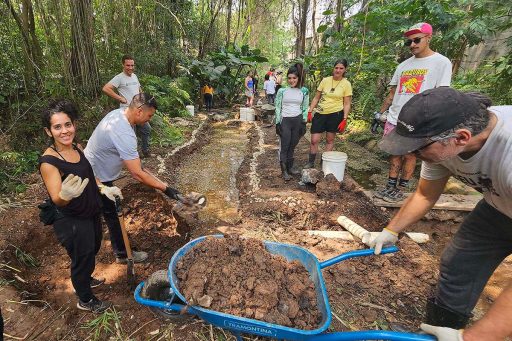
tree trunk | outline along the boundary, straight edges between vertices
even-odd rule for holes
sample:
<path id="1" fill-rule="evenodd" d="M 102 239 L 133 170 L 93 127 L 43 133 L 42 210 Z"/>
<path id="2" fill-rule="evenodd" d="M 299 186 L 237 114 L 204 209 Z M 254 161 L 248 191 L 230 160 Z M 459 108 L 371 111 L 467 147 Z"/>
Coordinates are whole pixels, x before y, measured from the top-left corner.
<path id="1" fill-rule="evenodd" d="M 73 78 L 73 82 L 75 89 L 80 89 L 80 93 L 90 96 L 95 96 L 99 93 L 100 85 L 100 80 L 94 45 L 93 14 L 91 0 L 69 0 L 71 12 L 71 35 L 72 41 L 71 64 L 71 74 Z"/>
<path id="2" fill-rule="evenodd" d="M 297 41 L 296 50 L 296 57 L 299 58 L 305 56 L 306 39 L 307 17 L 307 13 L 309 8 L 310 0 L 304 0 L 303 3 L 299 3 L 299 25 Z"/>
<path id="3" fill-rule="evenodd" d="M 337 32 L 341 32 L 343 25 L 344 16 L 343 5 L 343 1 L 341 0 L 337 0 L 336 13 L 336 22 L 335 27 Z"/>
<path id="4" fill-rule="evenodd" d="M 16 10 L 10 0 L 4 0 L 12 15 L 21 33 L 23 44 L 25 66 L 24 71 L 25 83 L 25 87 L 28 93 L 32 89 L 37 89 L 41 88 L 42 84 L 41 70 L 42 66 L 42 51 L 36 35 L 33 10 L 32 4 L 30 0 L 23 0 L 20 15 Z"/>
<path id="5" fill-rule="evenodd" d="M 228 48 L 230 43 L 231 37 L 231 30 L 232 10 L 232 6 L 233 0 L 228 0 L 227 11 L 228 11 L 227 15 L 226 32 L 226 48 Z"/>
<path id="6" fill-rule="evenodd" d="M 312 39 L 311 50 L 315 49 L 314 50 L 315 55 L 318 52 L 319 48 L 318 34 L 316 30 L 316 14 L 317 0 L 313 0 L 312 3 L 312 12 L 311 16 L 312 24 L 312 31 L 313 37 Z"/>

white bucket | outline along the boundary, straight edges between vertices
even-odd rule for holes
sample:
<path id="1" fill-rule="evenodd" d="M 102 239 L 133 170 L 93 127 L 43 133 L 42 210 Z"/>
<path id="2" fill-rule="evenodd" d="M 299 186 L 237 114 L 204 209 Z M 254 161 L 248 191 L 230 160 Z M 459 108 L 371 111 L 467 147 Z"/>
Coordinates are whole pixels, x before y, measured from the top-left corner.
<path id="1" fill-rule="evenodd" d="M 250 108 L 242 107 L 240 109 L 240 120 L 243 121 L 254 121 L 255 119 L 255 113 L 254 109 Z"/>
<path id="2" fill-rule="evenodd" d="M 192 105 L 188 105 L 187 104 L 186 109 L 190 114 L 192 116 L 194 116 L 194 106 Z"/>
<path id="3" fill-rule="evenodd" d="M 322 153 L 322 170 L 324 175 L 331 174 L 335 176 L 338 181 L 342 182 L 343 180 L 346 163 L 348 157 L 346 153 L 334 151 L 330 151 Z"/>

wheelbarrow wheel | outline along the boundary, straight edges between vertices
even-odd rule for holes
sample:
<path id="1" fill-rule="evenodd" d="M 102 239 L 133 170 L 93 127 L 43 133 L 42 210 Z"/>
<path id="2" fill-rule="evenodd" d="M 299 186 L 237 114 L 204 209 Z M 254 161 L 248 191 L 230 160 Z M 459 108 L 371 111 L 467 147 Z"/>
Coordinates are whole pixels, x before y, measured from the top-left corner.
<path id="1" fill-rule="evenodd" d="M 154 300 L 171 302 L 173 303 L 184 304 L 173 292 L 167 274 L 167 270 L 159 270 L 152 274 L 145 283 L 141 293 L 142 297 Z M 166 319 L 173 320 L 177 322 L 184 322 L 193 317 L 188 314 L 182 314 L 172 310 L 168 310 L 151 307 L 150 309 L 156 314 Z"/>

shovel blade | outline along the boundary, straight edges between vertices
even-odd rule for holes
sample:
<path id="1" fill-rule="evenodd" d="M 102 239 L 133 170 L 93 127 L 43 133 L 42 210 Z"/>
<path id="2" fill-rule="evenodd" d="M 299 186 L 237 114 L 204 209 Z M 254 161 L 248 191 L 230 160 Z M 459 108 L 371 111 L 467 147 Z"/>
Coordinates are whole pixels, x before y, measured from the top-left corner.
<path id="1" fill-rule="evenodd" d="M 135 288 L 136 281 L 135 274 L 134 262 L 133 259 L 128 259 L 127 262 L 127 282 L 130 289 L 130 290 L 134 290 Z"/>

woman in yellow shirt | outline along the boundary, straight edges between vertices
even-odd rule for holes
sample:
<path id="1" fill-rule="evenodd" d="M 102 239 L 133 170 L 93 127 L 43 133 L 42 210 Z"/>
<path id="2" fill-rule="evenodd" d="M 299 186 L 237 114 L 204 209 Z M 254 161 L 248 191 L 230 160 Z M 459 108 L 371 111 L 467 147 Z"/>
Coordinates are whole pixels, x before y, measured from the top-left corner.
<path id="1" fill-rule="evenodd" d="M 206 108 L 208 112 L 212 109 L 213 105 L 213 92 L 214 90 L 209 83 L 206 83 L 202 89 L 203 97 Z"/>
<path id="2" fill-rule="evenodd" d="M 318 103 L 319 109 L 313 118 L 311 129 L 311 140 L 309 160 L 304 168 L 313 168 L 318 150 L 318 146 L 321 140 L 323 132 L 326 132 L 326 142 L 325 151 L 331 151 L 334 146 L 334 140 L 340 124 L 348 115 L 351 109 L 352 91 L 351 83 L 344 77 L 348 64 L 347 59 L 340 59 L 335 62 L 332 76 L 323 78 L 318 87 L 309 109 L 311 113 Z"/>

